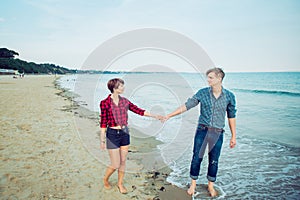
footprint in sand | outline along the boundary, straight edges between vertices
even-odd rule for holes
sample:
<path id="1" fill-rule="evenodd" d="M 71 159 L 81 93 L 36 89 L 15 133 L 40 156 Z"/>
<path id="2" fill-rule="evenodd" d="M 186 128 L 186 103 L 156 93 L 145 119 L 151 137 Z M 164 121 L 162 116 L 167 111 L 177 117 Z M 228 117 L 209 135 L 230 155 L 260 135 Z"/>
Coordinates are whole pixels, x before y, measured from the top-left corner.
<path id="1" fill-rule="evenodd" d="M 17 125 L 17 128 L 22 131 L 26 131 L 29 132 L 32 128 L 30 124 L 19 124 L 21 125 Z"/>

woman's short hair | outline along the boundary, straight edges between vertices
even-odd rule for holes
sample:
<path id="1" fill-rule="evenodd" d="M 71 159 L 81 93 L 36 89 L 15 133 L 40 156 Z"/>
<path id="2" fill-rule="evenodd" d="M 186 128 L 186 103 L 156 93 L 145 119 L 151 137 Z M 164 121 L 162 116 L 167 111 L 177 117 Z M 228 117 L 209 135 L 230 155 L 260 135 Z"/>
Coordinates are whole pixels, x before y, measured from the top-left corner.
<path id="1" fill-rule="evenodd" d="M 210 73 L 213 72 L 218 76 L 222 78 L 222 81 L 225 76 L 225 75 L 224 71 L 220 68 L 213 68 L 208 70 L 207 69 L 206 76 Z"/>
<path id="2" fill-rule="evenodd" d="M 107 84 L 108 89 L 112 92 L 110 93 L 113 93 L 113 89 L 117 89 L 118 88 L 120 84 L 124 84 L 124 80 L 123 80 L 119 78 L 115 78 L 110 80 L 109 80 Z"/>

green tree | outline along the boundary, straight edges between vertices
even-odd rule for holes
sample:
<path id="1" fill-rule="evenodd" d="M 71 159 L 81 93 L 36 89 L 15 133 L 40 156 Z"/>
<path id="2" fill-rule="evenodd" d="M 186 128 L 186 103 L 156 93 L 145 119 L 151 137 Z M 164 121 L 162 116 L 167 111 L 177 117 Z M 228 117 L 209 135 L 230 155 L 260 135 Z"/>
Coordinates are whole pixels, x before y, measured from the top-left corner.
<path id="1" fill-rule="evenodd" d="M 16 54 L 18 56 L 20 55 L 16 52 L 12 50 L 10 50 L 6 48 L 0 48 L 0 58 L 14 58 Z"/>

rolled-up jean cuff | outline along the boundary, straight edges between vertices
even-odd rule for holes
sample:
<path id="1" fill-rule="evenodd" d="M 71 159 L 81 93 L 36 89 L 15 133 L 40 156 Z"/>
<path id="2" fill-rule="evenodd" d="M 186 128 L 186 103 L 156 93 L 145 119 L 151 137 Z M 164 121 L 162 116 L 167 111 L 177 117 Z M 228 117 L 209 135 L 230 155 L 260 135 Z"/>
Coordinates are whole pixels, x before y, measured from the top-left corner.
<path id="1" fill-rule="evenodd" d="M 215 182 L 216 181 L 216 177 L 212 177 L 207 175 L 207 179 L 211 182 Z"/>
<path id="2" fill-rule="evenodd" d="M 190 178 L 194 179 L 192 180 L 197 180 L 198 178 L 198 176 L 196 176 L 190 175 Z"/>

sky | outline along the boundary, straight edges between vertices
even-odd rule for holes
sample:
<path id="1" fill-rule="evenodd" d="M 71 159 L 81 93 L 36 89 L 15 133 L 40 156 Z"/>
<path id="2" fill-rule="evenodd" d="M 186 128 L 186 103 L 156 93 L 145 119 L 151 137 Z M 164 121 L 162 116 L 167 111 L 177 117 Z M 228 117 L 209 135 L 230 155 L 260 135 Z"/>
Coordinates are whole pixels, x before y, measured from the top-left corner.
<path id="1" fill-rule="evenodd" d="M 11 49 L 19 53 L 19 58 L 38 63 L 51 63 L 72 69 L 80 69 L 88 57 L 97 47 L 113 37 L 128 31 L 145 28 L 156 28 L 174 31 L 191 39 L 204 49 L 207 54 L 213 61 L 215 65 L 221 67 L 228 72 L 275 71 L 300 71 L 300 0 L 180 0 L 92 0 L 88 1 L 76 0 L 3 0 L 0 4 L 0 47 Z M 189 71 L 188 67 L 183 67 L 184 63 L 178 58 L 173 57 L 164 52 L 147 51 L 143 53 L 139 52 L 124 57 L 117 62 L 116 70 L 126 70 L 126 66 L 154 64 L 169 65 L 179 71 Z"/>

